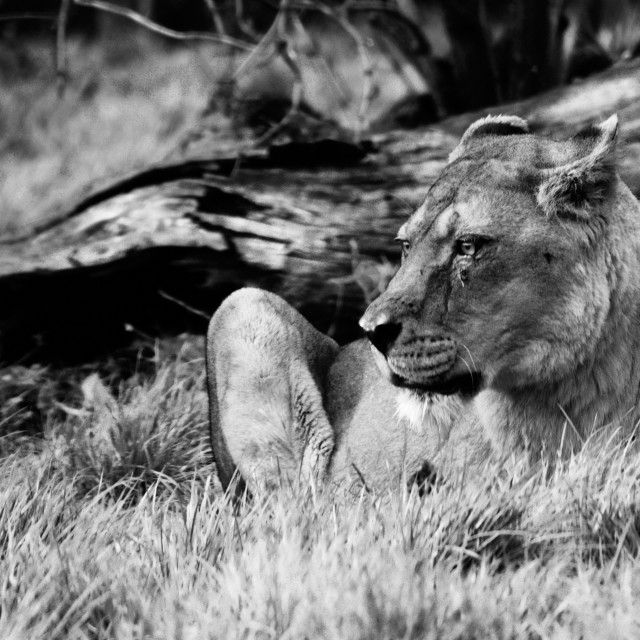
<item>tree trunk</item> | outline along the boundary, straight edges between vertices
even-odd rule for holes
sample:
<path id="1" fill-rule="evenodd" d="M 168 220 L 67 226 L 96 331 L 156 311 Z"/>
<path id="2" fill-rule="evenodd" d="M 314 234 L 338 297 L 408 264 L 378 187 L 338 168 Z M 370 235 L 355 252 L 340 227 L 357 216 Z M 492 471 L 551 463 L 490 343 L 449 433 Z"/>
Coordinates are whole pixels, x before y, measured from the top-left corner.
<path id="1" fill-rule="evenodd" d="M 205 330 L 207 318 L 226 294 L 247 283 L 276 291 L 301 309 L 315 325 L 342 341 L 358 335 L 357 320 L 368 300 L 377 295 L 391 276 L 399 253 L 391 238 L 445 165 L 447 156 L 465 127 L 485 112 L 456 117 L 427 129 L 386 133 L 357 144 L 334 140 L 283 143 L 242 156 L 184 160 L 168 166 L 157 167 L 124 180 L 70 208 L 67 214 L 24 238 L 0 244 L 0 359 L 67 361 L 92 358 L 139 335 Z M 635 60 L 587 81 L 491 111 L 527 116 L 534 130 L 567 136 L 617 110 L 622 118 L 621 174 L 637 195 L 640 191 L 640 62 Z"/>

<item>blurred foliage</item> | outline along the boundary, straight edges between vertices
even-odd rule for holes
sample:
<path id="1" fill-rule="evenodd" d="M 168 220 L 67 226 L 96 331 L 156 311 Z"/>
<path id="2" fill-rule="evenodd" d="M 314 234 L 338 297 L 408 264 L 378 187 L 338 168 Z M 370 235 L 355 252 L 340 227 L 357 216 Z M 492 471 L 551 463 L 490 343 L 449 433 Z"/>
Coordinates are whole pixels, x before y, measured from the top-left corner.
<path id="1" fill-rule="evenodd" d="M 120 178 L 162 161 L 169 156 L 184 137 L 198 125 L 217 78 L 210 59 L 191 46 L 167 47 L 163 39 L 146 40 L 140 37 L 141 31 L 125 24 L 111 30 L 118 38 L 99 37 L 85 38 L 73 33 L 67 40 L 68 76 L 61 95 L 51 41 L 40 38 L 0 38 L 0 162 L 3 168 L 0 177 L 0 236 L 19 234 L 58 215 L 90 193 L 105 187 Z M 208 127 L 223 126 L 226 118 L 208 118 Z"/>
<path id="2" fill-rule="evenodd" d="M 346 57 L 384 57 L 408 86 L 422 120 L 431 121 L 447 115 L 522 98 L 604 68 L 622 59 L 637 55 L 640 50 L 640 2 L 633 0 L 353 0 L 318 2 L 304 0 L 146 0 L 118 0 L 114 3 L 173 30 L 207 32 L 236 40 L 254 48 L 255 56 L 248 70 L 269 79 L 261 84 L 271 86 L 263 97 L 269 101 L 290 100 L 295 82 L 282 82 L 281 75 L 301 75 L 316 61 L 335 69 L 336 63 L 323 45 L 324 39 Z M 52 20 L 5 20 L 0 35 L 5 42 L 26 33 L 53 31 L 60 4 L 42 0 L 0 0 L 0 15 L 43 13 Z M 104 11 L 74 5 L 71 1 L 68 27 L 89 37 L 115 28 Z M 371 63 L 364 60 L 359 72 L 372 74 Z M 279 57 L 288 71 L 273 71 Z M 367 88 L 373 96 L 383 83 Z M 314 105 L 307 95 L 304 104 L 313 109 Z M 411 112 L 404 119 L 411 125 Z"/>

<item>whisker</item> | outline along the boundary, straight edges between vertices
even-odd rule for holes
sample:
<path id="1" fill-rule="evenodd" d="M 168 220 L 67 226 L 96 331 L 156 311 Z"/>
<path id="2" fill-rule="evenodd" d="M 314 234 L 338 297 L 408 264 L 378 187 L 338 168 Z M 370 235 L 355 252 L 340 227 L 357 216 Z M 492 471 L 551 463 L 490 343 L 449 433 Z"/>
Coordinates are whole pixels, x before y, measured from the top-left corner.
<path id="1" fill-rule="evenodd" d="M 461 343 L 467 352 L 470 358 L 471 362 L 473 366 L 474 371 L 478 372 L 478 369 L 476 365 L 472 355 L 470 351 L 467 346 L 463 343 Z"/>
<path id="2" fill-rule="evenodd" d="M 473 372 L 471 368 L 467 362 L 462 356 L 458 354 L 457 357 L 463 362 L 467 369 L 472 379 L 473 379 Z"/>

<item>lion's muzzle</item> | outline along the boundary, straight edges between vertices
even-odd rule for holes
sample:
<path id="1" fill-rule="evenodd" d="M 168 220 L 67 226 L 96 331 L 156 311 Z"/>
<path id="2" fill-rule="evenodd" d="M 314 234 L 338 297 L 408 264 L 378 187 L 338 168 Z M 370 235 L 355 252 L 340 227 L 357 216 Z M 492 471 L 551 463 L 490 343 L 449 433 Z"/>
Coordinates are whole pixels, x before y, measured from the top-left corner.
<path id="1" fill-rule="evenodd" d="M 395 385 L 413 387 L 449 393 L 454 392 L 458 387 L 456 366 L 458 346 L 454 339 L 436 328 L 425 331 L 420 329 L 412 319 L 401 321 L 389 311 L 389 305 L 381 306 L 382 296 L 368 308 L 360 322 L 372 346 L 373 358 L 382 375 Z"/>
<path id="2" fill-rule="evenodd" d="M 387 363 L 392 373 L 401 378 L 404 383 L 419 385 L 427 385 L 443 377 L 455 365 L 457 349 L 455 343 L 451 338 L 436 336 L 416 337 L 406 342 L 394 346 L 387 354 Z"/>

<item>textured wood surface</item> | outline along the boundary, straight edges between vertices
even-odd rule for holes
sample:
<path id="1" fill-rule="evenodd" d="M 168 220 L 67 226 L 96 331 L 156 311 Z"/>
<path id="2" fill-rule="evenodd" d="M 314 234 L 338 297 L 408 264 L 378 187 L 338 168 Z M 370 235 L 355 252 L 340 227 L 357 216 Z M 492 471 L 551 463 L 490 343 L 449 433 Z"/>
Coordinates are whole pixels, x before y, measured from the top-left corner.
<path id="1" fill-rule="evenodd" d="M 357 319 L 365 305 L 390 278 L 399 252 L 391 240 L 413 206 L 417 205 L 446 162 L 446 157 L 467 125 L 487 111 L 455 117 L 430 128 L 377 135 L 360 143 L 331 139 L 276 144 L 268 149 L 246 153 L 239 164 L 237 154 L 210 146 L 187 158 L 128 177 L 70 207 L 55 221 L 21 239 L 0 244 L 0 359 L 11 361 L 25 356 L 40 359 L 84 359 L 122 343 L 137 335 L 205 329 L 207 317 L 230 291 L 247 283 L 274 290 L 298 306 L 319 328 L 344 341 L 357 335 Z M 631 62 L 583 82 L 522 102 L 490 110 L 495 113 L 514 113 L 527 118 L 534 130 L 564 137 L 618 110 L 622 120 L 620 164 L 622 176 L 638 196 L 640 192 L 640 62 Z"/>

